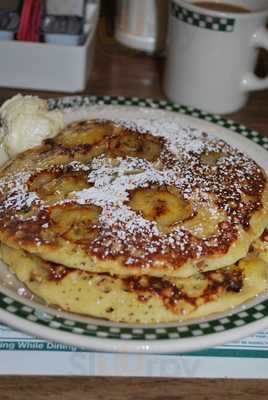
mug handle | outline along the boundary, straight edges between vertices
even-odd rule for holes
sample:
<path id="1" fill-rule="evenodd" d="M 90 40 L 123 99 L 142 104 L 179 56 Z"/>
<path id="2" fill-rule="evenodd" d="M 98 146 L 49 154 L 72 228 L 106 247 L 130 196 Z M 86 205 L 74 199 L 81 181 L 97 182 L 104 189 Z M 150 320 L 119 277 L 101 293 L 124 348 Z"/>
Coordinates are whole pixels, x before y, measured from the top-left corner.
<path id="1" fill-rule="evenodd" d="M 256 76 L 253 72 L 250 72 L 246 74 L 246 75 L 243 79 L 242 83 L 242 87 L 245 91 L 249 91 L 267 89 L 268 87 L 268 77 L 264 78 L 260 78 Z M 261 29 L 257 31 L 253 38 L 252 45 L 257 48 L 257 47 L 262 48 L 268 51 L 268 32 L 266 28 L 261 28 Z"/>

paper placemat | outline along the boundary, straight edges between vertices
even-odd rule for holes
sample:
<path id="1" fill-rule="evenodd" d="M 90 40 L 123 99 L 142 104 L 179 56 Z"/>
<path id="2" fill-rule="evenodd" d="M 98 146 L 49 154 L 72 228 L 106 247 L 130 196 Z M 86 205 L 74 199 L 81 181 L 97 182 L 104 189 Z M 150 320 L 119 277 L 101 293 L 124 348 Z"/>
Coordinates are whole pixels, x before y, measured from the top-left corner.
<path id="1" fill-rule="evenodd" d="M 157 355 L 102 353 L 93 352 L 62 344 L 49 342 L 14 330 L 4 325 L 0 325 L 0 375 L 52 375 L 85 376 L 118 376 L 141 377 L 180 377 L 213 378 L 268 378 L 268 330 L 258 333 L 254 336 L 243 339 L 239 341 L 215 348 L 187 354 Z"/>

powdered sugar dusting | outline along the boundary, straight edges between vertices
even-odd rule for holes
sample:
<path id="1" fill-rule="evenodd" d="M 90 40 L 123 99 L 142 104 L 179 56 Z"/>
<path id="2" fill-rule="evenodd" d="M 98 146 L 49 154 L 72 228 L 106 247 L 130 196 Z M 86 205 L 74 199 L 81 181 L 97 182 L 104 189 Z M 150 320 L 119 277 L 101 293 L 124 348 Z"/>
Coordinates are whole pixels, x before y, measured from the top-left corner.
<path id="1" fill-rule="evenodd" d="M 192 152 L 200 155 L 208 144 L 208 138 L 211 142 L 215 137 L 205 134 L 204 139 L 202 130 L 180 125 L 179 126 L 178 122 L 172 119 L 153 119 L 137 118 L 135 121 L 131 121 L 122 119 L 114 120 L 115 123 L 128 129 L 134 131 L 138 131 L 141 133 L 151 133 L 152 135 L 166 139 L 167 147 L 174 155 L 179 155 L 183 150 L 186 154 Z"/>
<path id="2" fill-rule="evenodd" d="M 103 207 L 107 204 L 113 204 L 118 206 L 122 206 L 129 196 L 129 192 L 137 188 L 146 187 L 151 184 L 164 185 L 170 185 L 176 181 L 176 172 L 171 169 L 167 169 L 163 171 L 155 170 L 152 164 L 144 160 L 132 157 L 128 157 L 124 159 L 118 156 L 116 166 L 113 162 L 114 160 L 102 156 L 94 159 L 91 165 L 91 171 L 88 176 L 89 182 L 94 184 L 94 187 L 74 193 L 74 197 L 79 204 L 83 204 L 90 202 L 99 206 Z"/>
<path id="3" fill-rule="evenodd" d="M 9 195 L 0 205 L 0 210 L 6 210 L 12 208 L 15 210 L 19 211 L 26 208 L 30 208 L 34 203 L 40 203 L 40 200 L 36 193 L 29 192 L 26 184 L 31 175 L 30 173 L 17 173 L 16 175 L 0 181 L 0 193 L 9 190 Z"/>

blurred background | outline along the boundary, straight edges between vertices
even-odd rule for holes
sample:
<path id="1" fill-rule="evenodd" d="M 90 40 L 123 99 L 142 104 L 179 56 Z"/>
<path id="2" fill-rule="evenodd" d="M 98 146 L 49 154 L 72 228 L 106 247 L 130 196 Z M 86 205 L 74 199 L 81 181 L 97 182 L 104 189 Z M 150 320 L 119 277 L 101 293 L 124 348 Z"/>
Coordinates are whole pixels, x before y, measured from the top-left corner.
<path id="1" fill-rule="evenodd" d="M 2 34 L 5 40 L 0 40 L 0 86 L 4 89 L 0 90 L 0 102 L 16 93 L 36 93 L 44 97 L 54 97 L 64 93 L 81 93 L 103 95 L 116 95 L 146 97 L 164 100 L 165 96 L 162 87 L 162 80 L 165 61 L 165 45 L 168 38 L 168 0 L 28 0 L 0 0 L 0 39 Z M 256 71 L 259 76 L 264 77 L 268 68 L 268 54 L 261 51 Z M 257 115 L 259 111 L 258 102 L 251 100 L 248 107 Z M 254 98 L 262 102 L 267 96 L 267 91 L 254 94 Z M 13 15 L 17 13 L 17 20 Z M 9 39 L 5 38 L 8 33 Z M 251 124 L 250 117 L 248 123 Z"/>

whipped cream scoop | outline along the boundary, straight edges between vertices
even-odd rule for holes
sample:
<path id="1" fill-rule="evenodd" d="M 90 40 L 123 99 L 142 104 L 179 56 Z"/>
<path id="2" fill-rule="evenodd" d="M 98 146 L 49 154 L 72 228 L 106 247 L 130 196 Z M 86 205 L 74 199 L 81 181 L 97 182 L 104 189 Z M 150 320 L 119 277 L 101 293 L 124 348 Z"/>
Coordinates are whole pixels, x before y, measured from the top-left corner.
<path id="1" fill-rule="evenodd" d="M 2 123 L 0 135 L 0 145 L 6 153 L 8 157 L 14 157 L 19 153 L 33 147 L 41 144 L 44 139 L 54 137 L 64 126 L 64 117 L 62 112 L 57 110 L 49 111 L 47 101 L 36 96 L 24 96 L 19 94 L 4 102 L 0 109 L 0 116 Z"/>

